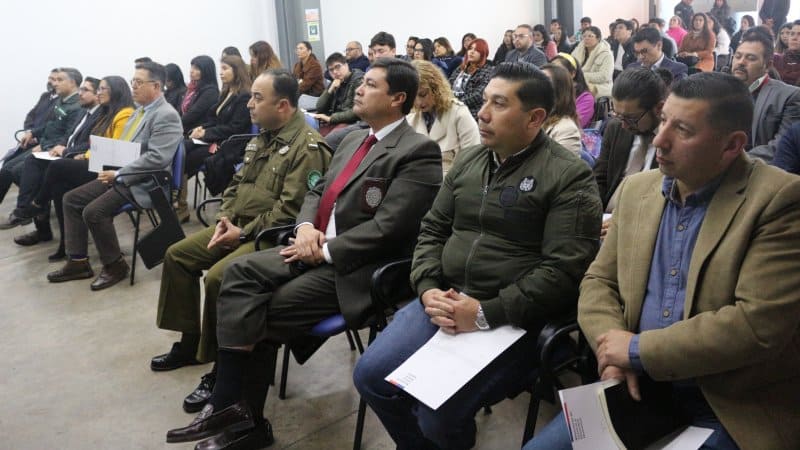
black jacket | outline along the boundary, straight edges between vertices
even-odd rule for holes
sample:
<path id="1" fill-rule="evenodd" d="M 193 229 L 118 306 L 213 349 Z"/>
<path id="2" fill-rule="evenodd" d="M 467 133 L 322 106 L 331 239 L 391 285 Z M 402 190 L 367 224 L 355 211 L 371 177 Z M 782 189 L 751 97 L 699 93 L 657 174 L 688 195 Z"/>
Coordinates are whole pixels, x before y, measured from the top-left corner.
<path id="1" fill-rule="evenodd" d="M 251 126 L 250 114 L 247 108 L 247 104 L 250 98 L 250 92 L 241 92 L 233 97 L 220 109 L 219 114 L 216 113 L 220 103 L 225 99 L 220 99 L 216 104 L 212 106 L 208 112 L 207 120 L 202 125 L 205 130 L 203 141 L 211 143 L 218 143 L 235 134 L 249 133 Z"/>
<path id="2" fill-rule="evenodd" d="M 201 125 L 207 118 L 210 110 L 219 100 L 219 92 L 218 87 L 214 84 L 207 84 L 200 87 L 186 111 L 181 114 L 181 118 L 185 134 L 189 132 L 193 129 Z M 180 109 L 177 110 L 180 114 Z"/>
<path id="3" fill-rule="evenodd" d="M 43 126 L 50 111 L 59 97 L 52 95 L 50 91 L 42 93 L 36 105 L 28 112 L 24 121 L 23 130 L 31 130 Z"/>
<path id="4" fill-rule="evenodd" d="M 100 107 L 93 114 L 89 115 L 83 125 L 72 140 L 72 142 L 67 142 L 70 144 L 64 151 L 62 155 L 64 157 L 73 157 L 78 154 L 86 152 L 89 148 L 90 142 L 89 142 L 92 131 L 100 116 Z M 82 115 L 75 127 L 69 131 L 68 136 L 71 136 L 75 131 L 81 120 L 84 120 Z M 84 115 L 89 113 L 87 110 Z"/>

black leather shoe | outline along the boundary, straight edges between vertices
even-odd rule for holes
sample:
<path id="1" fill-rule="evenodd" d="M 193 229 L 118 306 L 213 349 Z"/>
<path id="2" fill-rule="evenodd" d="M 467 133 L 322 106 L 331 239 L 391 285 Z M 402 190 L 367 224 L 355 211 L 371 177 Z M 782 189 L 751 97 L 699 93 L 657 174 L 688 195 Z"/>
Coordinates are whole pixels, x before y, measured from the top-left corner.
<path id="1" fill-rule="evenodd" d="M 186 442 L 203 439 L 227 431 L 234 433 L 255 429 L 255 422 L 245 401 L 241 401 L 218 412 L 214 411 L 213 405 L 207 403 L 200 413 L 188 426 L 167 431 L 166 442 L 171 443 Z"/>
<path id="2" fill-rule="evenodd" d="M 156 356 L 151 359 L 151 370 L 156 371 L 168 371 L 191 365 L 197 365 L 201 363 L 194 359 L 193 355 L 187 356 L 182 350 L 179 342 L 175 342 L 168 353 Z"/>
<path id="3" fill-rule="evenodd" d="M 40 233 L 39 230 L 34 230 L 30 232 L 13 238 L 14 242 L 19 245 L 24 246 L 31 246 L 43 242 L 51 241 L 53 238 L 52 234 Z"/>
<path id="4" fill-rule="evenodd" d="M 66 264 L 60 269 L 47 274 L 47 279 L 53 283 L 90 278 L 94 276 L 94 274 L 88 260 L 77 261 L 73 260 L 68 260 Z"/>
<path id="5" fill-rule="evenodd" d="M 248 431 L 233 432 L 226 430 L 222 433 L 197 443 L 194 450 L 218 450 L 222 449 L 229 450 L 249 450 L 265 448 L 271 446 L 274 442 L 274 438 L 271 425 L 265 418 L 263 423 Z"/>
<path id="6" fill-rule="evenodd" d="M 117 261 L 107 265 L 104 265 L 99 275 L 91 284 L 91 290 L 96 291 L 110 287 L 127 278 L 129 271 L 129 267 L 124 258 L 120 257 Z"/>
<path id="7" fill-rule="evenodd" d="M 56 251 L 56 252 L 48 256 L 48 261 L 51 262 L 57 262 L 64 259 L 66 257 L 65 250 L 63 246 L 64 245 L 60 245 Z"/>
<path id="8" fill-rule="evenodd" d="M 207 402 L 210 397 L 214 387 L 216 379 L 215 373 L 208 373 L 203 375 L 200 383 L 192 393 L 191 393 L 184 399 L 183 406 L 184 411 L 188 413 L 195 413 L 201 410 Z"/>
<path id="9" fill-rule="evenodd" d="M 0 230 L 10 229 L 17 226 L 30 224 L 32 222 L 32 218 L 21 218 L 11 213 L 8 218 L 6 222 L 0 223 Z"/>

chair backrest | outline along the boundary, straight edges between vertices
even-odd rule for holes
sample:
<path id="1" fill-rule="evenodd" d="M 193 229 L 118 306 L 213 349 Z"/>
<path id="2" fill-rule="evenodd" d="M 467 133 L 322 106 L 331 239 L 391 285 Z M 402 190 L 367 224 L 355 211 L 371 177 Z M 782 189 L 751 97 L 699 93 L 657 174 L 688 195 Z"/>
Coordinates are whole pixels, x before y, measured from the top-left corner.
<path id="1" fill-rule="evenodd" d="M 319 124 L 318 120 L 314 118 L 314 117 L 307 113 L 305 113 L 304 116 L 305 120 L 309 126 L 318 131 L 319 131 Z"/>
<path id="2" fill-rule="evenodd" d="M 185 161 L 185 151 L 183 139 L 181 139 L 177 150 L 173 158 L 172 165 L 172 183 L 171 188 L 176 191 L 180 191 Z"/>

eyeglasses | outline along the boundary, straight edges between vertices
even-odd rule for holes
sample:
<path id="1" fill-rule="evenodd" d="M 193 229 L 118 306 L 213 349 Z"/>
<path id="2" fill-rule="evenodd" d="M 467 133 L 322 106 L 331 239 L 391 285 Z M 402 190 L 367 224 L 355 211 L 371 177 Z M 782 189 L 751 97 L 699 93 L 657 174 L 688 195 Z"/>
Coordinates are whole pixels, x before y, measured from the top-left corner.
<path id="1" fill-rule="evenodd" d="M 512 39 L 522 39 L 526 37 L 530 36 L 530 34 L 512 34 Z"/>
<path id="2" fill-rule="evenodd" d="M 346 48 L 345 51 L 346 52 L 355 51 L 359 49 L 357 48 Z"/>
<path id="3" fill-rule="evenodd" d="M 619 119 L 622 123 L 630 128 L 637 128 L 639 123 L 642 119 L 648 112 L 648 110 L 643 111 L 637 118 L 633 118 L 619 114 L 615 112 L 611 112 L 611 117 Z"/>
<path id="4" fill-rule="evenodd" d="M 650 49 L 646 47 L 643 48 L 639 50 L 634 50 L 634 53 L 639 56 L 643 56 L 647 54 L 648 53 Z"/>
<path id="5" fill-rule="evenodd" d="M 154 80 L 149 80 L 131 79 L 130 81 L 130 85 L 135 88 L 141 86 L 142 84 L 149 83 L 156 83 L 156 81 Z"/>

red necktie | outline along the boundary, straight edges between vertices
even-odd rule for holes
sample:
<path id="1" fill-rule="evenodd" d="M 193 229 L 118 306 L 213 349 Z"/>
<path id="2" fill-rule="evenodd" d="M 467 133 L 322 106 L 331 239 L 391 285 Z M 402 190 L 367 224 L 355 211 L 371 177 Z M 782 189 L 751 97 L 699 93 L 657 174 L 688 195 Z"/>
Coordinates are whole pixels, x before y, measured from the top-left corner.
<path id="1" fill-rule="evenodd" d="M 371 133 L 364 141 L 353 155 L 344 168 L 323 194 L 320 201 L 315 221 L 316 228 L 325 234 L 334 205 L 339 195 L 365 157 L 369 150 L 377 141 L 375 135 Z"/>

